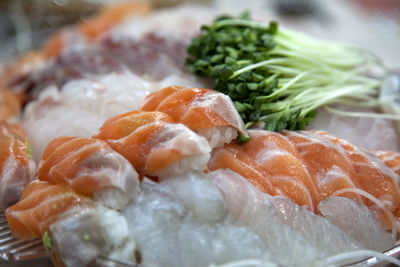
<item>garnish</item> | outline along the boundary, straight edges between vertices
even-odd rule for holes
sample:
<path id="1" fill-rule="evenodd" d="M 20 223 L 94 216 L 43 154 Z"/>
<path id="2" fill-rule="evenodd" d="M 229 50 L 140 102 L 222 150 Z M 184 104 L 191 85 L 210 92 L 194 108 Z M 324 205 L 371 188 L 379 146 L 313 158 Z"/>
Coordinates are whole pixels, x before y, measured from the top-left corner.
<path id="1" fill-rule="evenodd" d="M 32 148 L 30 143 L 28 142 L 26 142 L 27 151 L 29 158 L 32 158 Z"/>
<path id="2" fill-rule="evenodd" d="M 46 250 L 47 251 L 51 251 L 52 249 L 52 245 L 51 238 L 48 232 L 46 231 L 45 231 L 42 237 L 42 239 L 43 245 Z"/>
<path id="3" fill-rule="evenodd" d="M 90 240 L 90 235 L 88 234 L 84 234 L 83 236 L 83 240 L 87 241 Z"/>
<path id="4" fill-rule="evenodd" d="M 316 114 L 316 108 L 329 104 L 337 104 L 360 107 L 379 107 L 380 103 L 378 98 L 379 90 L 383 81 L 382 77 L 366 76 L 373 67 L 383 68 L 376 59 L 363 50 L 343 45 L 316 39 L 296 32 L 280 29 L 275 21 L 267 25 L 250 20 L 246 13 L 239 18 L 228 16 L 219 17 L 210 25 L 202 26 L 201 34 L 193 39 L 188 49 L 188 57 L 186 61 L 191 72 L 200 76 L 211 77 L 215 80 L 215 89 L 230 96 L 247 127 L 251 126 L 258 122 L 263 122 L 264 128 L 268 130 L 279 131 L 283 129 L 301 130 L 313 120 Z M 343 115 L 352 114 L 345 111 Z"/>

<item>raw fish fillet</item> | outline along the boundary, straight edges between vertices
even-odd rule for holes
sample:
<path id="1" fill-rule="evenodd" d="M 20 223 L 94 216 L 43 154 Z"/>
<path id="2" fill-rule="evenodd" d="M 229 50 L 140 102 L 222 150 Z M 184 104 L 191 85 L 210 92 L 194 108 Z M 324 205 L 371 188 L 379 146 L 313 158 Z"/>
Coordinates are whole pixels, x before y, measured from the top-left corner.
<path id="1" fill-rule="evenodd" d="M 318 135 L 313 135 L 309 132 L 299 132 L 283 131 L 282 134 L 286 136 L 288 139 L 296 148 L 306 164 L 310 174 L 312 175 L 314 183 L 317 187 L 320 196 L 320 200 L 324 199 L 338 191 L 346 189 L 355 189 L 358 177 L 352 165 L 347 158 L 336 145 Z M 358 198 L 358 194 L 346 193 L 342 194 L 348 197 Z"/>
<path id="2" fill-rule="evenodd" d="M 212 151 L 212 157 L 208 165 L 211 170 L 223 168 L 228 168 L 236 172 L 246 178 L 263 192 L 273 195 L 284 195 L 292 199 L 300 205 L 307 206 L 310 210 L 314 210 L 320 199 L 318 191 L 308 170 L 305 163 L 296 149 L 285 137 L 279 134 L 267 131 L 257 130 L 249 130 L 250 141 L 244 144 L 233 142 L 218 150 Z"/>
<path id="3" fill-rule="evenodd" d="M 36 180 L 27 185 L 22 192 L 20 200 L 15 204 L 6 210 L 6 218 L 12 234 L 17 238 L 26 239 L 31 239 L 41 237 L 51 224 L 57 220 L 61 214 L 79 205 L 83 205 L 87 202 L 84 197 L 76 193 L 70 188 L 64 185 L 52 185 L 46 182 Z"/>
<path id="4" fill-rule="evenodd" d="M 245 136 L 248 136 L 245 126 L 240 116 L 237 112 L 232 102 L 228 96 L 213 90 L 198 88 L 187 88 L 179 86 L 171 86 L 158 91 L 151 94 L 146 97 L 141 107 L 141 110 L 150 111 L 161 111 L 171 116 L 175 121 L 183 124 L 204 137 L 208 140 L 212 148 L 221 146 L 225 143 L 228 143 L 237 137 L 236 131 Z"/>
<path id="5" fill-rule="evenodd" d="M 313 211 L 320 199 L 318 191 L 304 161 L 294 146 L 283 136 L 277 133 L 265 131 L 251 131 L 251 141 L 242 145 L 243 151 L 259 165 L 265 172 L 269 174 L 270 180 L 273 186 L 284 195 L 293 200 L 301 206 L 306 206 Z"/>
<path id="6" fill-rule="evenodd" d="M 230 220 L 232 215 L 227 211 L 225 203 L 220 192 L 211 179 L 205 174 L 201 172 L 190 172 L 158 183 L 154 183 L 146 179 L 141 184 L 141 193 L 135 202 L 130 203 L 124 212 L 130 228 L 135 237 L 142 256 L 142 266 L 166 266 L 183 267 L 187 266 L 202 267 L 211 264 L 221 264 L 236 260 L 252 258 L 262 259 L 269 256 L 265 246 L 258 236 L 250 228 L 243 225 L 233 224 Z"/>
<path id="7" fill-rule="evenodd" d="M 121 209 L 131 200 L 135 198 L 139 190 L 139 184 L 138 175 L 131 165 L 125 158 L 115 151 L 104 141 L 93 138 L 67 137 L 59 137 L 51 142 L 47 147 L 39 164 L 38 169 L 38 179 L 53 184 L 66 184 L 79 194 L 91 197 L 109 207 L 117 209 Z"/>
<path id="8" fill-rule="evenodd" d="M 127 158 L 137 171 L 144 175 L 158 176 L 160 178 L 193 170 L 205 170 L 209 159 L 211 150 L 207 142 L 203 137 L 199 136 L 182 124 L 174 123 L 173 118 L 163 112 L 132 111 L 114 117 L 105 122 L 95 137 L 104 140 L 109 143 L 111 147 Z"/>
<path id="9" fill-rule="evenodd" d="M 240 144 L 233 142 L 228 144 L 221 148 L 216 148 L 212 151 L 210 160 L 208 163 L 208 168 L 211 170 L 225 169 L 229 169 L 243 176 L 261 191 L 267 193 L 271 195 L 277 195 L 281 193 L 273 186 L 268 176 L 262 168 L 250 157 L 242 150 Z"/>
<path id="10" fill-rule="evenodd" d="M 312 212 L 320 201 L 332 195 L 338 195 L 364 201 L 371 211 L 381 222 L 386 229 L 392 229 L 398 231 L 397 227 L 391 216 L 399 217 L 399 205 L 400 195 L 398 187 L 399 179 L 398 174 L 388 167 L 377 157 L 356 147 L 345 141 L 321 131 L 302 131 L 298 132 L 284 131 L 280 134 L 261 130 L 250 130 L 250 141 L 241 145 L 234 142 L 226 145 L 222 148 L 214 149 L 208 165 L 210 170 L 215 170 L 227 168 L 239 174 L 244 177 L 263 192 L 274 196 L 281 195 L 288 197 L 301 206 L 307 206 Z"/>
<path id="11" fill-rule="evenodd" d="M 389 233 L 383 229 L 379 222 L 374 219 L 373 216 L 366 206 L 349 198 L 331 196 L 320 202 L 318 206 L 318 212 L 332 223 L 341 229 L 353 238 L 362 244 L 367 249 L 378 251 L 384 251 L 394 246 L 396 241 L 394 237 Z"/>
<path id="12" fill-rule="evenodd" d="M 49 231 L 51 238 L 52 248 L 58 261 L 62 262 L 63 266 L 67 267 L 86 266 L 110 266 L 111 262 L 104 260 L 107 258 L 129 263 L 134 264 L 139 263 L 140 259 L 140 253 L 137 248 L 134 235 L 129 230 L 127 221 L 121 214 L 114 210 L 108 209 L 100 205 L 95 205 L 94 207 L 74 208 L 66 212 L 54 223 L 50 226 Z"/>
<path id="13" fill-rule="evenodd" d="M 359 118 L 349 117 L 332 114 L 321 108 L 313 122 L 306 128 L 310 130 L 314 129 L 326 131 L 338 137 L 348 141 L 357 146 L 369 150 L 391 150 L 400 151 L 400 141 L 399 134 L 396 130 L 394 123 L 392 121 L 388 120 L 372 118 Z M 373 110 L 363 110 L 366 112 L 377 112 Z"/>
<path id="14" fill-rule="evenodd" d="M 0 210 L 4 210 L 9 206 L 17 202 L 24 186 L 34 179 L 35 165 L 30 155 L 30 145 L 28 140 L 26 137 L 24 132 L 20 126 L 16 124 L 9 124 L 4 122 L 0 122 L 0 149 L 1 153 L 0 158 Z"/>
<path id="15" fill-rule="evenodd" d="M 99 127 L 108 119 L 116 115 L 133 110 L 137 109 L 141 100 L 150 93 L 162 88 L 160 84 L 146 80 L 128 71 L 125 71 L 117 73 L 113 73 L 88 79 L 75 80 L 65 84 L 62 88 L 50 87 L 41 92 L 39 99 L 31 102 L 25 108 L 22 119 L 22 124 L 32 142 L 33 157 L 38 163 L 45 148 L 50 141 L 60 136 L 72 136 L 89 137 L 96 133 Z"/>
<path id="16" fill-rule="evenodd" d="M 399 181 L 399 177 L 394 171 L 389 168 L 377 157 L 354 146 L 348 142 L 322 131 L 294 132 L 284 131 L 283 133 L 295 144 L 303 157 L 307 157 L 313 167 L 331 165 L 330 169 L 328 168 L 317 170 L 317 176 L 332 182 L 338 175 L 342 179 L 348 179 L 348 183 L 352 182 L 355 187 L 371 195 L 381 202 L 384 207 L 398 217 L 400 194 L 398 185 Z M 378 215 L 386 228 L 393 228 L 392 222 L 389 222 L 389 218 L 385 214 Z M 369 198 L 363 198 L 364 202 L 369 206 L 372 211 L 376 210 L 376 203 Z M 328 153 L 315 153 L 327 148 L 335 150 L 335 157 L 330 156 Z M 342 164 L 337 163 L 334 166 L 332 158 L 343 159 L 339 160 Z M 316 145 L 320 147 L 318 151 L 316 147 Z"/>
<path id="17" fill-rule="evenodd" d="M 217 9 L 208 7 L 204 5 L 184 4 L 170 9 L 162 9 L 156 10 L 147 16 L 133 16 L 129 17 L 124 21 L 118 25 L 108 34 L 114 39 L 128 38 L 133 40 L 142 38 L 150 34 L 154 34 L 159 38 L 165 38 L 178 41 L 186 47 L 190 42 L 191 38 L 199 33 L 201 25 L 212 22 L 221 12 Z M 182 64 L 185 59 L 181 58 Z"/>
<path id="18" fill-rule="evenodd" d="M 359 242 L 335 225 L 323 217 L 315 214 L 307 209 L 296 204 L 288 198 L 282 197 L 273 197 L 269 199 L 277 212 L 278 218 L 292 229 L 302 235 L 313 244 L 312 245 L 323 251 L 328 255 L 332 255 L 340 253 L 363 248 L 363 244 Z M 331 246 L 335 243 L 335 247 Z"/>
<path id="19" fill-rule="evenodd" d="M 389 151 L 372 151 L 372 153 L 379 157 L 385 164 L 400 176 L 400 154 L 399 152 Z"/>
<path id="20" fill-rule="evenodd" d="M 262 239 L 271 255 L 271 260 L 276 263 L 283 266 L 318 266 L 318 262 L 326 256 L 363 248 L 363 246 L 324 218 L 314 214 L 307 209 L 300 207 L 286 198 L 282 197 L 271 197 L 267 194 L 262 193 L 249 182 L 241 176 L 227 169 L 222 169 L 208 173 L 209 174 L 221 192 L 226 203 L 228 210 L 234 215 L 237 222 L 249 227 Z"/>
<path id="21" fill-rule="evenodd" d="M 77 43 L 80 45 L 94 41 L 128 17 L 136 15 L 143 15 L 148 14 L 151 10 L 151 6 L 149 3 L 141 1 L 127 2 L 117 3 L 103 8 L 95 17 L 86 19 L 76 27 L 70 27 L 62 30 L 50 37 L 45 44 L 43 48 L 46 55 L 53 57 L 76 47 Z"/>
<path id="22" fill-rule="evenodd" d="M 21 102 L 19 98 L 15 93 L 8 89 L 2 88 L 0 84 L 0 121 L 11 121 L 16 119 L 16 118 L 19 114 L 21 110 Z"/>

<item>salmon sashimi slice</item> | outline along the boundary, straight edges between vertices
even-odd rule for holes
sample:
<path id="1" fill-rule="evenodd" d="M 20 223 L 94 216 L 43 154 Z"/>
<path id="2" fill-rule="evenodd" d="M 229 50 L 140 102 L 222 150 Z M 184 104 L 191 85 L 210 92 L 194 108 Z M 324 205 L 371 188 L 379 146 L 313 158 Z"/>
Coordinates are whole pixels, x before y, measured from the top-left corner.
<path id="1" fill-rule="evenodd" d="M 73 137 L 59 137 L 49 143 L 38 166 L 38 178 L 51 184 L 65 184 L 69 186 L 78 193 L 90 197 L 112 208 L 121 209 L 132 199 L 139 193 L 139 184 L 138 175 L 129 162 L 121 155 L 112 149 L 105 141 L 93 138 Z"/>
<path id="2" fill-rule="evenodd" d="M 249 142 L 245 143 L 243 147 L 244 152 L 256 161 L 271 178 L 271 182 L 278 190 L 301 206 L 307 206 L 310 210 L 314 210 L 317 206 L 319 201 L 319 194 L 317 189 L 305 163 L 296 148 L 283 136 L 274 132 L 258 130 L 249 131 L 251 137 Z"/>
<path id="3" fill-rule="evenodd" d="M 9 207 L 6 211 L 6 218 L 12 234 L 17 238 L 26 239 L 31 239 L 41 237 L 51 224 L 57 220 L 64 212 L 84 203 L 86 201 L 83 196 L 79 195 L 70 188 L 64 185 L 52 185 L 46 182 L 36 180 L 28 184 L 24 189 L 19 202 Z"/>
<path id="4" fill-rule="evenodd" d="M 0 209 L 4 210 L 4 209 L 18 201 L 22 190 L 24 186 L 34 179 L 34 173 L 36 168 L 34 162 L 31 158 L 30 145 L 21 126 L 16 124 L 9 124 L 4 122 L 0 122 L 0 202 Z"/>
<path id="5" fill-rule="evenodd" d="M 317 190 L 309 173 L 304 162 L 293 145 L 284 137 L 268 131 L 249 130 L 250 141 L 244 144 L 234 142 L 212 152 L 212 157 L 208 166 L 210 170 L 215 170 L 225 168 L 229 169 L 239 174 L 244 177 L 263 192 L 272 195 L 282 195 L 286 196 L 302 206 L 307 206 L 310 210 L 314 210 L 318 203 L 319 199 Z"/>
<path id="6" fill-rule="evenodd" d="M 337 192 L 349 189 L 356 189 L 358 177 L 351 163 L 341 151 L 339 147 L 333 143 L 309 132 L 303 132 L 283 131 L 282 134 L 294 145 L 304 161 L 318 191 L 320 201 L 328 197 Z M 346 191 L 340 194 L 342 196 L 348 197 L 359 200 L 358 194 Z"/>
<path id="7" fill-rule="evenodd" d="M 12 92 L 16 93 L 21 101 L 23 97 L 21 90 L 18 85 L 23 79 L 31 73 L 42 69 L 46 64 L 47 56 L 41 51 L 31 51 L 23 54 L 16 59 L 12 61 L 8 62 L 2 66 L 2 70 L 0 72 L 0 88 L 5 89 L 11 90 Z"/>
<path id="8" fill-rule="evenodd" d="M 207 139 L 212 147 L 222 147 L 224 143 L 228 143 L 237 137 L 237 132 L 247 137 L 248 134 L 243 121 L 236 110 L 234 105 L 228 96 L 216 91 L 202 88 L 187 88 L 179 86 L 171 86 L 148 95 L 145 99 L 141 109 L 147 111 L 160 111 L 169 115 L 177 122 L 182 123 Z"/>
<path id="9" fill-rule="evenodd" d="M 191 170 L 196 170 L 201 171 L 205 170 L 210 156 L 211 149 L 205 139 L 198 135 L 182 124 L 174 123 L 173 118 L 163 112 L 133 111 L 112 118 L 105 122 L 95 137 L 104 140 L 109 143 L 111 147 L 123 155 L 134 167 L 141 175 L 146 175 L 155 176 L 161 178 Z"/>
<path id="10" fill-rule="evenodd" d="M 399 175 L 400 175 L 400 154 L 399 152 L 391 151 L 374 151 L 370 153 L 372 153 L 379 157 L 383 162 L 384 164 L 390 168 Z"/>
<path id="11" fill-rule="evenodd" d="M 4 89 L 0 87 L 0 121 L 9 121 L 9 120 L 14 118 L 20 113 L 21 109 L 21 101 L 19 97 L 13 92 L 11 90 L 5 89 Z"/>
<path id="12" fill-rule="evenodd" d="M 368 194 L 370 196 L 362 199 L 370 209 L 378 218 L 386 229 L 391 229 L 398 232 L 400 231 L 398 224 L 394 222 L 393 214 L 399 222 L 400 208 L 399 203 L 400 205 L 399 175 L 383 163 L 379 157 L 372 154 L 357 147 L 342 139 L 336 137 L 324 131 L 313 131 L 313 134 L 318 135 L 336 144 L 342 149 L 342 153 L 346 156 L 353 167 L 358 177 L 357 181 L 355 183 L 357 188 Z"/>
<path id="13" fill-rule="evenodd" d="M 233 142 L 225 145 L 223 148 L 216 148 L 212 151 L 210 160 L 208 164 L 208 168 L 212 171 L 222 169 L 229 169 L 234 172 L 244 177 L 262 192 L 267 193 L 271 195 L 277 195 L 281 194 L 272 184 L 268 176 L 260 166 L 251 158 L 247 154 L 243 152 L 240 145 Z"/>
<path id="14" fill-rule="evenodd" d="M 95 40 L 99 37 L 114 27 L 128 17 L 134 15 L 144 15 L 149 13 L 152 8 L 150 3 L 142 1 L 137 1 L 131 2 L 127 2 L 117 3 L 113 5 L 110 5 L 104 8 L 95 16 L 85 20 L 76 27 L 66 28 L 54 34 L 47 40 L 42 48 L 43 54 L 50 58 L 58 56 L 65 50 L 76 43 L 78 41 L 83 43 L 96 41 Z"/>
<path id="15" fill-rule="evenodd" d="M 342 148 L 346 156 L 353 166 L 358 177 L 356 181 L 356 186 L 377 198 L 390 208 L 390 210 L 396 210 L 400 203 L 399 177 L 395 172 L 384 164 L 378 157 L 359 148 L 342 139 L 338 138 L 323 131 L 315 131 L 315 133 L 328 139 Z"/>

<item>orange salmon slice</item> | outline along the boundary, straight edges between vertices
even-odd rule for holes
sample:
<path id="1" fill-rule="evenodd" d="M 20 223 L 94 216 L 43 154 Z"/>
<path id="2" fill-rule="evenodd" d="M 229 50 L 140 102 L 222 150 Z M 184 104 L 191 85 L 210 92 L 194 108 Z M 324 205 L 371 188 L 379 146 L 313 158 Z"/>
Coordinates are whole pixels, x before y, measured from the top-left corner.
<path id="1" fill-rule="evenodd" d="M 6 216 L 11 232 L 15 237 L 23 239 L 29 239 L 41 237 L 51 224 L 56 221 L 59 216 L 68 210 L 82 203 L 84 198 L 65 186 L 59 185 L 51 185 L 46 182 L 40 181 L 33 181 L 24 188 L 20 201 L 10 207 L 6 211 Z"/>

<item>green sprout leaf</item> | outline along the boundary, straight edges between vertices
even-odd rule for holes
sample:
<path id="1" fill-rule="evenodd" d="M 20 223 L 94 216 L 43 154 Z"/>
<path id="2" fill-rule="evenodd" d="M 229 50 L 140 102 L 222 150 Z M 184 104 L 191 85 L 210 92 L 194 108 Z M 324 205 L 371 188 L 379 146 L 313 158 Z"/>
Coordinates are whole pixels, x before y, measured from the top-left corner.
<path id="1" fill-rule="evenodd" d="M 46 250 L 47 251 L 51 251 L 52 249 L 52 244 L 50 234 L 46 231 L 45 231 L 42 237 L 42 239 L 43 245 Z"/>
<path id="2" fill-rule="evenodd" d="M 210 25 L 202 26 L 200 35 L 193 38 L 188 48 L 188 56 L 186 60 L 189 71 L 197 75 L 214 78 L 215 84 L 214 89 L 228 95 L 232 100 L 246 126 L 250 127 L 258 122 L 264 122 L 264 129 L 274 131 L 280 131 L 284 129 L 301 130 L 314 120 L 317 108 L 329 104 L 341 104 L 349 106 L 359 106 L 379 107 L 380 103 L 376 97 L 382 84 L 383 77 L 375 77 L 367 76 L 368 70 L 382 66 L 363 51 L 343 45 L 320 40 L 296 32 L 279 29 L 277 22 L 272 21 L 268 25 L 251 20 L 248 11 L 237 18 L 229 15 L 220 16 Z"/>

